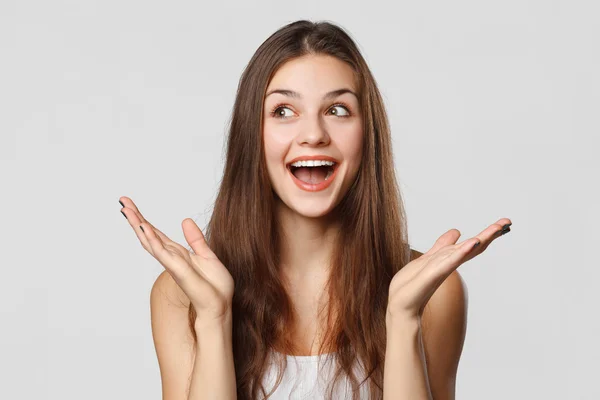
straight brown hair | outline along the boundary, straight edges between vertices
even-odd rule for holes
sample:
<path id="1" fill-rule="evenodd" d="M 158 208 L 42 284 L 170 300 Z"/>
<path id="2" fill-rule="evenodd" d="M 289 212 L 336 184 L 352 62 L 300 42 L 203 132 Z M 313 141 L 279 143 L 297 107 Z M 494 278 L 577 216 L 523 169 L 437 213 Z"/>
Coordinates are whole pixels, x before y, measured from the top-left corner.
<path id="1" fill-rule="evenodd" d="M 332 212 L 341 226 L 331 261 L 331 270 L 327 287 L 328 301 L 325 339 L 319 350 L 332 349 L 336 356 L 336 370 L 327 395 L 332 398 L 335 383 L 344 376 L 348 378 L 353 391 L 353 400 L 359 399 L 359 385 L 367 383 L 371 399 L 381 399 L 383 391 L 383 373 L 386 339 L 385 315 L 390 281 L 396 272 L 410 261 L 405 211 L 395 174 L 390 129 L 383 100 L 366 62 L 348 33 L 333 23 L 301 20 L 289 24 L 276 31 L 257 49 L 240 78 L 228 133 L 224 171 L 211 218 L 204 232 L 209 246 L 230 272 L 235 282 L 232 310 L 233 347 L 238 399 L 243 400 L 257 399 L 260 392 L 268 398 L 262 382 L 268 363 L 268 354 L 278 342 L 284 354 L 296 354 L 297 350 L 290 338 L 289 328 L 294 322 L 293 308 L 279 272 L 281 240 L 275 213 L 276 195 L 272 188 L 266 168 L 262 131 L 265 91 L 276 71 L 286 62 L 305 55 L 327 55 L 336 57 L 352 67 L 359 82 L 359 101 L 364 123 L 363 150 L 360 168 L 356 179 L 345 196 Z M 367 377 L 360 383 L 352 368 L 359 360 Z M 190 303 L 188 323 L 196 342 L 194 324 L 196 312 Z M 278 386 L 287 363 L 279 363 Z"/>

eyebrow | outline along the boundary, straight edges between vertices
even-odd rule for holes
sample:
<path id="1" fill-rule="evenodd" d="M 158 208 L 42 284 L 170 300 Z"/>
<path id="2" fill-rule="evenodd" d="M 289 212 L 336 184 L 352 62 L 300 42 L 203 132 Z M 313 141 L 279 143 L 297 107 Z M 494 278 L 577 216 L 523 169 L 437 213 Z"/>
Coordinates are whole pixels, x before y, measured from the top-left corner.
<path id="1" fill-rule="evenodd" d="M 342 88 L 326 93 L 323 97 L 324 100 L 329 100 L 339 96 L 346 93 L 349 93 L 353 95 L 358 99 L 358 95 L 350 89 L 346 88 Z M 275 89 L 270 91 L 266 94 L 265 98 L 272 94 L 277 93 L 290 97 L 295 98 L 301 99 L 302 98 L 301 94 L 297 92 L 292 90 L 282 89 Z"/>

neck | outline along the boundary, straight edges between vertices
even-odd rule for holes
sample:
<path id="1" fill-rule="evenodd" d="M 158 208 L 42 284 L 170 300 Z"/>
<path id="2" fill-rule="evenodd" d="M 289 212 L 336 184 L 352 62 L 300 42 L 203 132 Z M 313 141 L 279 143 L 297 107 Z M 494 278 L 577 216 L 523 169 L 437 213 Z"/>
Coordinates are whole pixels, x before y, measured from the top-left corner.
<path id="1" fill-rule="evenodd" d="M 313 279 L 317 276 L 325 276 L 329 270 L 331 257 L 337 235 L 339 231 L 339 225 L 336 218 L 331 213 L 322 217 L 314 218 L 306 217 L 296 213 L 279 200 L 277 207 L 280 234 L 282 239 L 280 253 L 281 259 L 281 272 L 290 279 Z"/>

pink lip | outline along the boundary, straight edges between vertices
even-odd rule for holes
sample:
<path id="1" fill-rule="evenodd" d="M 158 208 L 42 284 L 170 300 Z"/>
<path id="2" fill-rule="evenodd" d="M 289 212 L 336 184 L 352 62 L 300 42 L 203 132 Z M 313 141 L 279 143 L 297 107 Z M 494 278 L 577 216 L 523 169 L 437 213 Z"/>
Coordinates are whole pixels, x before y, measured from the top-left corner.
<path id="1" fill-rule="evenodd" d="M 292 160 L 287 166 L 287 169 L 295 184 L 301 189 L 307 191 L 314 192 L 321 191 L 329 187 L 337 175 L 337 171 L 339 166 L 339 162 L 335 159 L 331 157 L 325 156 L 303 156 Z M 292 173 L 290 164 L 297 161 L 304 160 L 314 160 L 314 159 L 331 161 L 335 162 L 331 176 L 326 180 L 318 184 L 310 184 L 300 180 Z"/>

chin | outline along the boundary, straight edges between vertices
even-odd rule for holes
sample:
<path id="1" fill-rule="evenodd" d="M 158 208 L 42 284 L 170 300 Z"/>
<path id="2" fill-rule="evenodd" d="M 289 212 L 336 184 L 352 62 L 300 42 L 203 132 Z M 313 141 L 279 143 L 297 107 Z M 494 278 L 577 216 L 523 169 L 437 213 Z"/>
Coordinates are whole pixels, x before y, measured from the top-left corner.
<path id="1" fill-rule="evenodd" d="M 335 209 L 336 203 L 331 201 L 331 199 L 326 200 L 324 199 L 299 199 L 301 198 L 290 199 L 289 197 L 284 200 L 280 198 L 282 205 L 290 211 L 303 217 L 310 218 L 319 218 L 327 216 Z"/>
<path id="2" fill-rule="evenodd" d="M 333 209 L 333 207 L 314 207 L 303 206 L 299 207 L 290 207 L 292 211 L 304 217 L 309 218 L 320 218 L 328 215 Z"/>

